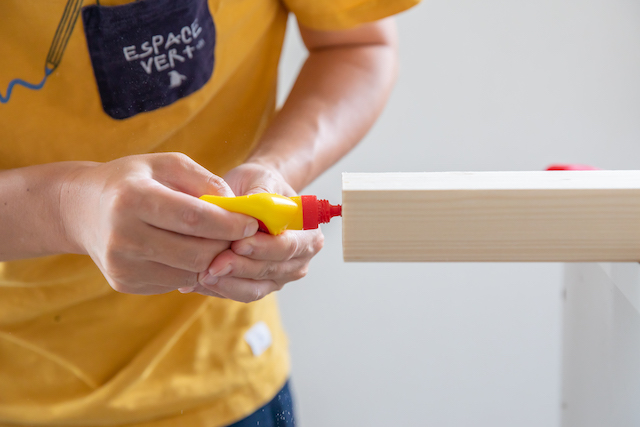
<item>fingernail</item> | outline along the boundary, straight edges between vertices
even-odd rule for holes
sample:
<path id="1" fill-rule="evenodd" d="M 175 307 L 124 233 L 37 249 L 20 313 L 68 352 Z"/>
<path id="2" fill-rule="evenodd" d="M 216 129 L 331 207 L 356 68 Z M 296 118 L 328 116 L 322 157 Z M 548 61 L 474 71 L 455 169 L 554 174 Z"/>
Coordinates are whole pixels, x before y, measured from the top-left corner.
<path id="1" fill-rule="evenodd" d="M 218 281 L 219 279 L 218 277 L 207 274 L 205 277 L 200 280 L 201 283 L 206 286 L 211 286 L 215 285 Z"/>
<path id="2" fill-rule="evenodd" d="M 184 294 L 193 292 L 195 288 L 195 286 L 190 286 L 192 287 L 184 287 L 178 288 L 178 290 L 179 292 Z"/>
<path id="3" fill-rule="evenodd" d="M 243 245 L 233 251 L 237 254 L 243 256 L 247 256 L 251 254 L 252 252 L 252 247 L 248 245 Z"/>
<path id="4" fill-rule="evenodd" d="M 244 238 L 249 237 L 255 235 L 258 230 L 258 226 L 257 221 L 252 221 L 251 223 L 247 225 L 244 231 Z"/>
<path id="5" fill-rule="evenodd" d="M 221 276 L 223 276 L 227 274 L 231 271 L 232 267 L 229 263 L 226 266 L 220 269 L 210 269 L 209 271 L 209 275 L 217 277 L 216 278 L 216 279 Z"/>

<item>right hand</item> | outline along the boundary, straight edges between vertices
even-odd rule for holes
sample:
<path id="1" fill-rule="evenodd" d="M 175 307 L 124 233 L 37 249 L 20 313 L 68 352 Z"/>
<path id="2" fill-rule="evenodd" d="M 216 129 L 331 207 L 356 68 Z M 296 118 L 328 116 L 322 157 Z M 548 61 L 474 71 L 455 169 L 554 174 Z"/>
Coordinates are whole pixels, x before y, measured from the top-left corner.
<path id="1" fill-rule="evenodd" d="M 196 285 L 198 273 L 205 271 L 218 254 L 230 247 L 231 242 L 254 235 L 258 228 L 257 220 L 247 216 L 227 211 L 197 198 L 205 193 L 233 197 L 233 193 L 223 179 L 212 174 L 185 155 L 173 153 L 160 153 L 125 157 L 106 163 L 87 163 L 68 177 L 62 188 L 60 202 L 62 221 L 65 233 L 78 252 L 90 255 L 114 290 L 134 294 L 158 294 Z"/>

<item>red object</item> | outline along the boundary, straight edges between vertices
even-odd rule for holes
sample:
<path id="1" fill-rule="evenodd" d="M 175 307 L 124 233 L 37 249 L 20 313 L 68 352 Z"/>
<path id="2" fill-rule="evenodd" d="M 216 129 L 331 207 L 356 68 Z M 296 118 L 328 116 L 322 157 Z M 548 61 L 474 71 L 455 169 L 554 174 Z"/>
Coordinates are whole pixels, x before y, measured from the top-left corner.
<path id="1" fill-rule="evenodd" d="M 342 215 L 342 205 L 331 205 L 327 200 L 317 199 L 317 197 L 312 195 L 301 195 L 301 201 L 303 213 L 303 229 L 305 230 L 318 228 L 319 224 L 328 223 L 333 217 Z"/>
<path id="2" fill-rule="evenodd" d="M 269 231 L 267 227 L 262 221 L 258 220 L 257 219 L 259 226 L 258 231 L 264 232 L 265 233 L 269 233 Z"/>
<path id="3" fill-rule="evenodd" d="M 562 170 L 570 171 L 587 170 L 599 170 L 599 169 L 588 165 L 578 164 L 552 164 L 546 169 L 547 171 Z"/>

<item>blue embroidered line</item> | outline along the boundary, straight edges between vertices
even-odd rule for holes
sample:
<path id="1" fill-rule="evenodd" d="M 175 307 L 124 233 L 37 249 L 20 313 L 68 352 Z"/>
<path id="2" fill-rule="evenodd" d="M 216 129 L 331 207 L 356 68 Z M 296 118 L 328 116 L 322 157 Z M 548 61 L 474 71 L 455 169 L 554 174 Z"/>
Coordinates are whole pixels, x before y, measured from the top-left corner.
<path id="1" fill-rule="evenodd" d="M 0 92 L 0 103 L 6 103 L 10 100 L 12 91 L 15 85 L 19 85 L 23 86 L 29 89 L 36 90 L 40 90 L 44 85 L 48 76 L 54 71 L 46 66 L 45 69 L 45 75 L 42 80 L 39 84 L 33 84 L 25 81 L 21 79 L 15 79 L 10 82 L 7 89 L 7 94 L 4 98 Z"/>
<path id="2" fill-rule="evenodd" d="M 72 33 L 84 0 L 67 0 L 63 14 L 57 28 L 48 53 L 45 64 L 45 74 L 42 80 L 39 84 L 33 84 L 20 79 L 14 79 L 8 84 L 6 98 L 0 92 L 0 103 L 5 104 L 10 100 L 14 86 L 19 85 L 34 90 L 40 90 L 44 85 L 49 75 L 57 68 L 61 61 L 68 42 Z"/>

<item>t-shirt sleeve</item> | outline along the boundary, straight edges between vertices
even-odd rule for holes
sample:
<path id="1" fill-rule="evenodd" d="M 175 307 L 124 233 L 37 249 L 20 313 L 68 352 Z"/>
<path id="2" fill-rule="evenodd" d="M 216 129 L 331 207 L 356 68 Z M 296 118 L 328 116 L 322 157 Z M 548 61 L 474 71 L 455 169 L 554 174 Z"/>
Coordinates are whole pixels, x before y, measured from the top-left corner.
<path id="1" fill-rule="evenodd" d="M 369 22 L 375 21 L 398 13 L 418 4 L 422 0 L 282 0 L 286 7 L 295 14 L 298 21 L 303 26 L 319 30 L 338 30 L 351 28 Z"/>

